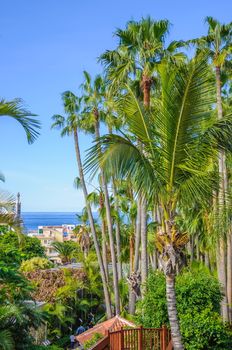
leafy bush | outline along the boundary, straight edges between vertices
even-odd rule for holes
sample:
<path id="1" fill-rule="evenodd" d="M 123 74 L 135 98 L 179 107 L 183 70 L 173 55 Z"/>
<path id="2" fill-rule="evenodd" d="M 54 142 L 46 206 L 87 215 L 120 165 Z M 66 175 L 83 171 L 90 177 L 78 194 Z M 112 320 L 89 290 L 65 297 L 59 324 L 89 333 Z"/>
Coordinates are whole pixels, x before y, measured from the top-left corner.
<path id="1" fill-rule="evenodd" d="M 40 241 L 36 238 L 27 236 L 23 234 L 17 234 L 11 231 L 0 235 L 0 261 L 5 263 L 9 266 L 18 267 L 23 260 L 27 260 L 36 257 L 45 257 L 45 253 Z"/>
<path id="2" fill-rule="evenodd" d="M 192 272 L 185 272 L 177 277 L 176 286 L 177 306 L 181 330 L 186 350 L 221 350 L 232 349 L 232 334 L 223 323 L 219 314 L 220 308 L 220 302 L 222 297 L 219 284 L 216 278 L 206 270 Z M 165 324 L 169 326 L 166 302 L 166 296 L 165 279 L 163 274 L 158 273 L 150 273 L 147 282 L 147 292 L 143 301 L 140 301 L 137 306 L 137 322 L 148 327 L 160 327 Z"/>
<path id="3" fill-rule="evenodd" d="M 48 259 L 39 257 L 35 257 L 28 260 L 23 261 L 21 264 L 20 271 L 25 272 L 30 272 L 38 270 L 43 270 L 51 268 L 53 265 Z"/>
<path id="4" fill-rule="evenodd" d="M 93 347 L 100 339 L 104 338 L 104 336 L 100 333 L 95 333 L 92 337 L 92 338 L 87 341 L 83 344 L 84 348 L 84 350 L 87 350 Z"/>

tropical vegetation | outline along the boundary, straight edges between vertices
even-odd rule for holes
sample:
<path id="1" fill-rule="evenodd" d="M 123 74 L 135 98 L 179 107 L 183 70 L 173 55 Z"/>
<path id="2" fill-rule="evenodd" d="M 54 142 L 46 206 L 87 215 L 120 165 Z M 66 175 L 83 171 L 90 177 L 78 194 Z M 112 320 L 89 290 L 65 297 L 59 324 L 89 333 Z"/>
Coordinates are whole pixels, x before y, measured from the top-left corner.
<path id="1" fill-rule="evenodd" d="M 80 317 L 86 323 L 89 312 L 94 313 L 97 319 L 122 314 L 147 327 L 160 327 L 165 324 L 170 328 L 174 349 L 230 349 L 232 341 L 231 325 L 232 321 L 232 248 L 231 225 L 231 155 L 232 149 L 231 72 L 232 24 L 223 24 L 211 17 L 206 18 L 207 32 L 205 36 L 184 41 L 169 41 L 170 24 L 168 20 L 155 21 L 149 17 L 136 21 L 129 21 L 123 29 L 116 29 L 117 43 L 114 50 L 107 50 L 98 58 L 103 68 L 101 73 L 94 77 L 87 71 L 83 71 L 83 81 L 77 93 L 66 91 L 61 94 L 64 113 L 52 116 L 52 129 L 58 129 L 62 137 L 67 136 L 73 139 L 77 172 L 74 184 L 77 189 L 83 191 L 85 206 L 79 218 L 81 222 L 74 230 L 75 242 L 55 242 L 52 247 L 58 252 L 64 267 L 52 269 L 38 240 L 21 234 L 21 226 L 12 213 L 13 200 L 0 200 L 2 228 L 0 238 L 0 259 L 5 269 L 15 276 L 14 283 L 22 280 L 23 292 L 14 291 L 9 303 L 5 303 L 0 311 L 0 319 L 3 325 L 0 329 L 0 349 L 13 349 L 14 345 L 11 330 L 17 322 L 17 315 L 29 313 L 28 309 L 21 307 L 30 289 L 30 299 L 45 302 L 42 318 L 47 320 L 49 337 L 56 345 L 58 336 L 60 344 L 76 326 Z M 18 99 L 11 102 L 1 101 L 0 113 L 14 118 L 22 124 L 30 143 L 37 137 L 39 125 L 31 113 L 22 108 Z M 80 153 L 80 133 L 93 137 L 93 142 L 85 157 Z M 30 325 L 36 326 L 35 319 L 29 317 L 21 326 L 25 333 Z M 82 264 L 82 270 L 74 271 L 66 266 L 74 260 Z M 0 293 L 5 293 L 8 285 L 5 281 Z M 10 324 L 12 312 L 15 312 L 15 323 Z M 25 342 L 32 343 L 28 338 Z"/>

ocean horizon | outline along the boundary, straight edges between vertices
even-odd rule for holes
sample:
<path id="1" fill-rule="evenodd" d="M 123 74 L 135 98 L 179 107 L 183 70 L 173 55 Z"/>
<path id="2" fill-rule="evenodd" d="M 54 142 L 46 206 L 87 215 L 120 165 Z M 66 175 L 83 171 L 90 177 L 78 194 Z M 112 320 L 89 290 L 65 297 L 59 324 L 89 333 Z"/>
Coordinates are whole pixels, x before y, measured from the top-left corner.
<path id="1" fill-rule="evenodd" d="M 22 218 L 25 231 L 35 230 L 40 226 L 56 226 L 66 224 L 72 224 L 76 225 L 81 223 L 77 215 L 78 215 L 82 214 L 79 212 L 22 212 L 21 216 Z"/>

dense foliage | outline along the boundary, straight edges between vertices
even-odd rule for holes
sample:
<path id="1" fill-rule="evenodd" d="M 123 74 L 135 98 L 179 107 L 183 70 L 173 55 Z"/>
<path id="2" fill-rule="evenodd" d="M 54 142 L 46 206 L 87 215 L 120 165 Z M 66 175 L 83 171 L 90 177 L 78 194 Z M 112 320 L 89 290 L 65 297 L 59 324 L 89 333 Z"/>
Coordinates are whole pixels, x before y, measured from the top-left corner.
<path id="1" fill-rule="evenodd" d="M 44 249 L 41 245 L 40 241 L 36 238 L 27 236 L 22 234 L 18 234 L 11 231 L 4 234 L 0 235 L 0 261 L 4 262 L 9 265 L 17 267 L 20 265 L 23 260 L 27 260 L 36 257 L 45 257 Z"/>
<path id="2" fill-rule="evenodd" d="M 222 297 L 218 280 L 205 269 L 198 271 L 186 271 L 177 277 L 176 284 L 177 307 L 180 320 L 180 325 L 185 347 L 187 350 L 214 349 L 220 350 L 225 349 L 231 349 L 232 343 L 232 334 L 223 323 L 220 316 L 220 302 Z M 138 303 L 137 314 L 137 322 L 147 327 L 160 327 L 165 324 L 169 326 L 166 297 L 165 282 L 164 276 L 159 272 L 151 272 L 148 277 L 147 284 L 147 291 L 143 300 Z"/>
<path id="3" fill-rule="evenodd" d="M 53 267 L 53 265 L 47 258 L 39 257 L 33 257 L 33 258 L 26 260 L 22 261 L 20 268 L 20 271 L 23 272 L 30 272 L 38 270 L 44 270 Z"/>
<path id="4" fill-rule="evenodd" d="M 32 301 L 32 294 L 33 288 L 23 276 L 15 270 L 9 268 L 1 264 L 0 269 L 0 323 L 0 348 L 4 350 L 12 349 L 31 349 L 34 340 L 30 333 L 31 327 L 37 328 L 41 323 L 44 318 L 43 314 Z"/>
<path id="5" fill-rule="evenodd" d="M 44 252 L 38 240 L 22 235 L 20 218 L 14 214 L 14 201 L 10 196 L 0 193 L 0 213 L 1 225 L 0 246 L 0 260 L 9 270 L 9 276 L 16 276 L 9 282 L 2 282 L 1 290 L 4 309 L 0 313 L 2 324 L 1 334 L 8 340 L 8 349 L 14 348 L 11 329 L 20 319 L 23 337 L 35 321 L 26 307 L 26 298 L 45 300 L 49 339 L 55 342 L 75 327 L 80 316 L 87 323 L 88 313 L 95 312 L 100 317 L 105 313 L 108 319 L 115 314 L 135 314 L 136 300 L 143 299 L 137 306 L 137 319 L 145 325 L 159 327 L 164 323 L 170 326 L 174 348 L 179 350 L 188 349 L 231 349 L 231 335 L 223 322 L 232 322 L 232 297 L 231 176 L 232 131 L 231 96 L 232 23 L 223 24 L 211 17 L 206 17 L 207 33 L 202 37 L 186 41 L 169 41 L 170 22 L 166 20 L 155 21 L 148 17 L 137 21 L 129 21 L 124 28 L 116 30 L 117 45 L 113 50 L 107 50 L 99 57 L 105 72 L 93 78 L 87 71 L 83 71 L 84 79 L 78 97 L 71 91 L 65 91 L 62 95 L 64 115 L 54 114 L 52 127 L 61 130 L 61 136 L 73 136 L 79 176 L 75 180 L 75 186 L 82 189 L 85 202 L 80 224 L 73 232 L 77 242 L 53 242 L 53 246 L 65 266 L 74 258 L 83 265 L 83 272 L 64 269 L 51 270 L 48 261 L 44 259 Z M 20 104 L 20 100 L 0 101 L 0 114 L 15 118 L 25 130 L 30 144 L 38 135 L 39 124 Z M 79 142 L 80 131 L 94 136 L 94 143 L 88 152 L 83 166 Z M 181 275 L 181 269 L 195 260 L 205 264 L 211 271 L 185 272 Z M 89 184 L 86 180 L 87 173 L 96 180 L 93 193 L 88 192 Z M 22 315 L 12 320 L 12 306 L 18 308 Z M 97 208 L 100 220 L 95 220 L 91 207 Z M 25 336 L 25 347 L 33 341 L 30 336 Z M 156 271 L 147 280 L 148 271 L 151 267 Z M 18 271 L 20 265 L 30 285 Z M 194 50 L 189 56 L 187 49 L 194 45 Z M 7 232 L 5 227 L 12 227 L 15 231 Z M 215 271 L 218 275 L 218 280 L 212 275 Z M 107 129 L 108 134 L 100 134 Z M 0 181 L 5 178 L 0 173 Z"/>

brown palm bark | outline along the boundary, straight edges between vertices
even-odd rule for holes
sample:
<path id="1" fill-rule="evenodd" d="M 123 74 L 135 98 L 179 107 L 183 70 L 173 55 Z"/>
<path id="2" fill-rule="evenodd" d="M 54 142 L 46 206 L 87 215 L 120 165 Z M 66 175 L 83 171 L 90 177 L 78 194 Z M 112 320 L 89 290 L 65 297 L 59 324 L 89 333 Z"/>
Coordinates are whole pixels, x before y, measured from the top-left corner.
<path id="1" fill-rule="evenodd" d="M 102 169 L 100 169 L 101 173 L 101 177 L 104 195 L 105 201 L 106 216 L 107 222 L 109 239 L 111 256 L 112 261 L 113 279 L 113 285 L 115 301 L 115 309 L 116 315 L 120 315 L 120 304 L 119 289 L 118 278 L 117 263 L 115 251 L 114 237 L 113 230 L 113 222 L 111 214 L 111 210 L 108 189 L 107 182 L 104 173 Z M 94 111 L 95 121 L 95 133 L 96 139 L 100 139 L 99 122 L 99 113 L 97 109 L 95 107 Z"/>
<path id="2" fill-rule="evenodd" d="M 77 162 L 79 171 L 79 175 L 85 200 L 91 231 L 94 243 L 94 245 L 97 257 L 100 270 L 103 287 L 104 296 L 106 308 L 106 312 L 107 316 L 108 319 L 112 317 L 111 307 L 110 296 L 107 281 L 106 274 L 103 262 L 99 245 L 95 228 L 94 221 L 91 208 L 88 199 L 88 193 L 84 177 L 82 164 L 80 150 L 79 145 L 78 134 L 77 130 L 74 130 L 74 139 L 76 155 Z"/>
<path id="3" fill-rule="evenodd" d="M 142 82 L 143 94 L 143 98 L 144 106 L 146 107 L 150 107 L 150 97 L 152 81 L 152 78 L 144 73 L 142 77 Z"/>
<path id="4" fill-rule="evenodd" d="M 223 319 L 226 323 L 229 319 L 228 307 L 227 290 L 226 267 L 226 247 L 224 237 L 220 237 L 218 245 L 217 254 L 218 275 L 219 281 L 221 285 L 223 294 L 223 298 L 221 302 L 221 310 Z M 225 159 L 225 155 L 224 151 L 219 151 L 219 178 L 220 178 L 218 199 L 219 205 L 219 211 L 223 210 L 223 209 L 226 204 L 225 198 L 225 194 L 227 181 L 227 175 Z M 218 120 L 222 119 L 223 115 L 222 103 L 221 92 L 221 73 L 220 68 L 218 65 L 215 69 L 216 77 L 216 90 L 217 102 Z M 231 263 L 230 259 L 227 263 Z M 232 254 L 231 250 L 229 254 Z"/>

